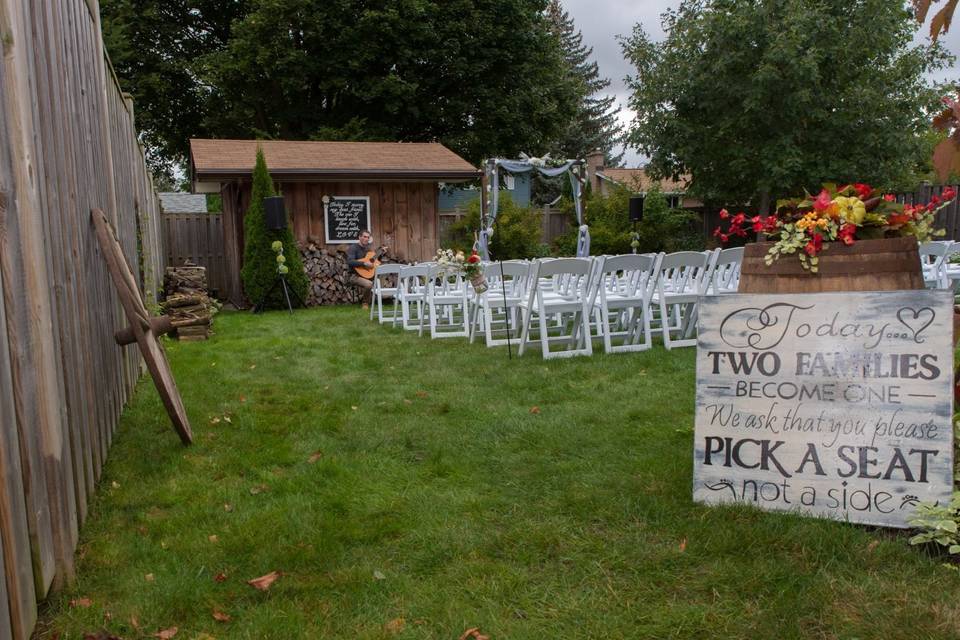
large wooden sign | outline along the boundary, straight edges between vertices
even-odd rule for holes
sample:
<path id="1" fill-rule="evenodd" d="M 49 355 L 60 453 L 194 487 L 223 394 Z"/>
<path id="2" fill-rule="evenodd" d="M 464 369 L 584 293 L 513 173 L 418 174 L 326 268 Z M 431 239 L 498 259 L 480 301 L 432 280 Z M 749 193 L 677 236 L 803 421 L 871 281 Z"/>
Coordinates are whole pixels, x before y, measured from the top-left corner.
<path id="1" fill-rule="evenodd" d="M 363 229 L 370 230 L 370 199 L 366 196 L 337 196 L 331 198 L 329 202 L 324 205 L 325 213 L 325 227 L 326 243 L 333 244 L 357 243 L 359 232 Z"/>
<path id="2" fill-rule="evenodd" d="M 788 295 L 729 295 L 704 298 L 700 304 L 693 493 L 695 501 L 713 504 L 739 502 L 763 508 L 893 527 L 906 527 L 919 501 L 949 502 L 953 484 L 952 382 L 953 378 L 952 291 L 897 291 L 889 292 Z"/>

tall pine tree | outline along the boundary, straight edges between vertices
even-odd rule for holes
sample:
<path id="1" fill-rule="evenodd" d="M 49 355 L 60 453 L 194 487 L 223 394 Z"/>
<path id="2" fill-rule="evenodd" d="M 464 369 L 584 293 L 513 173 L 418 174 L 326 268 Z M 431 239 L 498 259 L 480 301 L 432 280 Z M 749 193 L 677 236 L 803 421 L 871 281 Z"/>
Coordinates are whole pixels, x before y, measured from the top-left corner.
<path id="1" fill-rule="evenodd" d="M 615 105 L 615 96 L 602 94 L 603 90 L 609 87 L 611 81 L 600 76 L 598 64 L 592 60 L 593 49 L 584 45 L 582 34 L 575 26 L 574 21 L 562 7 L 560 0 L 550 0 L 546 13 L 555 35 L 559 40 L 571 78 L 578 90 L 579 102 L 576 114 L 568 123 L 561 134 L 557 147 L 567 158 L 582 158 L 595 149 L 603 150 L 606 166 L 618 166 L 624 153 L 615 153 L 615 148 L 621 141 L 623 129 L 618 121 L 619 107 Z"/>

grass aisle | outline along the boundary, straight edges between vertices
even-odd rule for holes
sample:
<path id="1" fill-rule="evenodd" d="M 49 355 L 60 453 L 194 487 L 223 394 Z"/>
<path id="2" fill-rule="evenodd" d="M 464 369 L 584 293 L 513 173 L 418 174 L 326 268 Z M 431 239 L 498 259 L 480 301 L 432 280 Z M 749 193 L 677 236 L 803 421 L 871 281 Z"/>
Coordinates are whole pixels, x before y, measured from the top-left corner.
<path id="1" fill-rule="evenodd" d="M 565 638 L 954 638 L 960 635 L 960 577 L 891 532 L 742 509 L 701 507 L 691 502 L 694 353 L 693 349 L 543 362 L 538 353 L 508 363 L 506 349 L 489 349 L 460 340 L 432 340 L 369 323 L 356 307 L 254 315 L 233 313 L 217 317 L 217 337 L 206 343 L 171 343 L 167 349 L 194 428 L 195 446 L 181 447 L 149 381 L 143 382 L 122 421 L 81 539 L 78 584 L 44 611 L 43 638 L 77 639 L 103 628 L 124 639 L 141 638 L 175 626 L 177 639 L 412 638 L 456 639 L 468 628 L 479 627 L 494 640 Z M 283 575 L 264 593 L 245 581 L 276 570 Z"/>

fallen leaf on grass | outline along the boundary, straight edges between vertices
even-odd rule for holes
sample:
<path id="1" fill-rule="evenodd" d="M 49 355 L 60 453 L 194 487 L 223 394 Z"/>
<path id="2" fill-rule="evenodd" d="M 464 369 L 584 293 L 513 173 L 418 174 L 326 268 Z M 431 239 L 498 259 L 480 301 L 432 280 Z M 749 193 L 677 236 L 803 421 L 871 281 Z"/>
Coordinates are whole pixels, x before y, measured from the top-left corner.
<path id="1" fill-rule="evenodd" d="M 231 616 L 223 612 L 216 609 L 213 609 L 212 613 L 212 617 L 217 621 L 222 623 L 226 623 L 231 621 Z"/>
<path id="2" fill-rule="evenodd" d="M 134 615 L 130 619 L 130 624 L 138 634 L 141 633 L 141 629 L 138 617 Z"/>
<path id="3" fill-rule="evenodd" d="M 101 630 L 95 633 L 85 633 L 83 636 L 83 640 L 123 640 L 121 638 L 112 634 L 105 630 Z"/>
<path id="4" fill-rule="evenodd" d="M 209 537 L 208 535 L 208 540 L 212 543 L 217 543 L 218 541 L 218 536 L 216 535 L 210 535 Z"/>
<path id="5" fill-rule="evenodd" d="M 490 640 L 490 637 L 486 635 L 480 633 L 479 628 L 470 628 L 465 631 L 458 640 Z"/>
<path id="6" fill-rule="evenodd" d="M 226 581 L 227 579 L 227 575 L 223 572 L 218 572 L 214 577 L 215 582 L 221 583 Z"/>
<path id="7" fill-rule="evenodd" d="M 210 420 L 210 424 L 212 425 L 216 425 L 217 424 L 221 421 L 219 417 L 215 417 Z"/>
<path id="8" fill-rule="evenodd" d="M 403 399 L 403 403 L 407 405 L 411 405 L 413 404 L 412 400 L 407 399 Z"/>
<path id="9" fill-rule="evenodd" d="M 232 424 L 232 420 L 230 416 L 229 415 L 225 415 L 223 418 L 224 421 Z"/>
<path id="10" fill-rule="evenodd" d="M 247 400 L 245 396 L 244 395 L 240 395 L 242 396 L 239 396 L 239 400 L 241 403 L 245 403 Z"/>
<path id="11" fill-rule="evenodd" d="M 251 364 L 249 368 L 251 370 L 255 369 L 257 365 L 255 364 Z"/>
<path id="12" fill-rule="evenodd" d="M 427 392 L 423 391 L 417 391 L 415 395 L 419 398 L 426 398 L 430 395 Z"/>
<path id="13" fill-rule="evenodd" d="M 308 463 L 314 464 L 318 461 L 323 457 L 323 453 L 321 451 L 317 451 L 311 455 L 308 459 Z"/>
<path id="14" fill-rule="evenodd" d="M 224 510 L 227 512 L 232 512 L 233 510 L 233 505 L 229 504 L 230 503 L 226 503 L 222 506 L 224 506 Z"/>
<path id="15" fill-rule="evenodd" d="M 680 543 L 679 546 L 679 550 L 681 553 L 685 551 L 687 544 L 687 539 L 683 538 Z"/>
<path id="16" fill-rule="evenodd" d="M 115 481 L 112 481 L 111 483 L 111 487 L 114 489 L 119 489 L 121 485 Z"/>
<path id="17" fill-rule="evenodd" d="M 541 413 L 539 406 L 534 406 L 532 407 L 531 407 L 529 412 L 532 414 L 537 415 Z"/>
<path id="18" fill-rule="evenodd" d="M 378 570 L 373 571 L 373 578 L 376 580 L 385 580 L 386 578 L 385 574 Z"/>
<path id="19" fill-rule="evenodd" d="M 176 626 L 161 630 L 151 635 L 162 640 L 169 640 L 175 636 L 179 630 Z"/>
<path id="20" fill-rule="evenodd" d="M 154 574 L 150 573 L 146 574 L 145 573 L 144 579 L 148 582 L 154 582 L 155 580 Z"/>
<path id="21" fill-rule="evenodd" d="M 398 634 L 402 633 L 405 627 L 405 622 L 404 618 L 400 617 L 389 621 L 384 626 L 384 630 L 388 633 L 394 634 Z"/>
<path id="22" fill-rule="evenodd" d="M 247 581 L 248 584 L 258 590 L 263 591 L 267 591 L 270 587 L 281 575 L 278 571 L 273 571 L 263 576 L 253 579 Z"/>
<path id="23" fill-rule="evenodd" d="M 880 540 L 872 540 L 867 546 L 867 552 L 871 552 L 880 544 Z"/>
<path id="24" fill-rule="evenodd" d="M 249 491 L 251 495 L 257 495 L 266 491 L 268 488 L 266 484 L 259 484 L 251 487 Z"/>
<path id="25" fill-rule="evenodd" d="M 89 608 L 92 604 L 92 599 L 85 597 L 81 598 L 70 600 L 69 605 L 72 608 L 78 608 L 76 607 L 85 608 Z"/>
<path id="26" fill-rule="evenodd" d="M 357 411 L 358 410 L 358 406 L 351 406 L 351 408 L 353 411 Z"/>

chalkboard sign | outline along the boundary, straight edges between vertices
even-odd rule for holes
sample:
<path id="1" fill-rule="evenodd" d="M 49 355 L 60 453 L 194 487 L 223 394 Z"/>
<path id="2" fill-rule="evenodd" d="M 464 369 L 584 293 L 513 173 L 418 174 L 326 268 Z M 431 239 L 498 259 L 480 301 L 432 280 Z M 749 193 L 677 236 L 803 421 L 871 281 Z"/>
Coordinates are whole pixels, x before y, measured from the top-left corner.
<path id="1" fill-rule="evenodd" d="M 356 243 L 359 233 L 362 229 L 370 230 L 370 198 L 365 196 L 333 196 L 329 203 L 324 205 L 325 211 L 325 225 L 326 243 L 333 244 Z"/>
<path id="2" fill-rule="evenodd" d="M 882 526 L 906 527 L 919 501 L 949 503 L 953 484 L 952 380 L 953 376 L 953 291 L 898 291 L 886 292 L 789 295 L 729 295 L 704 298 L 699 305 L 693 499 L 707 504 L 742 502 L 767 510 L 788 511 Z"/>

